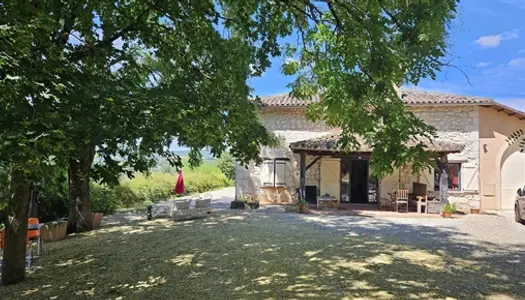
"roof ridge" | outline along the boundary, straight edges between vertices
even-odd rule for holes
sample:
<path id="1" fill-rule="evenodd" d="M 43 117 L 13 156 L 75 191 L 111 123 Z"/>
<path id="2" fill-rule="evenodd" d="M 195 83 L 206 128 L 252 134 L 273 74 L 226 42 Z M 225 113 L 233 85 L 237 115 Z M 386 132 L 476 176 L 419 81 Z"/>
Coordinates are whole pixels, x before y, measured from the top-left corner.
<path id="1" fill-rule="evenodd" d="M 436 96 L 449 96 L 459 98 L 471 98 L 488 100 L 489 101 L 494 102 L 494 100 L 493 99 L 489 97 L 477 96 L 462 94 L 453 93 L 447 92 L 429 91 L 418 89 L 413 90 L 411 89 L 400 89 L 400 93 L 405 93 L 424 94 Z"/>
<path id="2" fill-rule="evenodd" d="M 493 99 L 479 96 L 469 96 L 425 91 L 419 90 L 414 90 L 400 89 L 399 91 L 401 98 L 405 104 L 410 106 L 443 105 L 492 105 L 496 103 Z M 283 93 L 259 97 L 263 106 L 278 107 L 303 107 L 320 101 L 319 95 L 315 95 L 309 99 L 304 100 L 296 98 L 289 92 L 287 93 Z"/>

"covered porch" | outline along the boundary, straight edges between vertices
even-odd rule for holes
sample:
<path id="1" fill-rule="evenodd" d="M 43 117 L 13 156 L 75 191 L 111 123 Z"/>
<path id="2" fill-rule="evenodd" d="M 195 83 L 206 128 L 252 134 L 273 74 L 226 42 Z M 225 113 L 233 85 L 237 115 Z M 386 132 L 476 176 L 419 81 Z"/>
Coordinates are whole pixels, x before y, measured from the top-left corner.
<path id="1" fill-rule="evenodd" d="M 379 210 L 381 201 L 391 199 L 391 194 L 399 190 L 409 190 L 411 200 L 421 193 L 434 192 L 436 185 L 436 178 L 433 170 L 426 170 L 418 174 L 413 174 L 410 167 L 402 168 L 383 178 L 376 178 L 371 173 L 370 157 L 372 149 L 360 141 L 361 146 L 353 152 L 345 152 L 338 146 L 339 134 L 336 133 L 318 138 L 295 142 L 289 145 L 290 149 L 299 157 L 299 193 L 313 208 L 318 206 L 320 201 L 333 200 L 337 202 L 337 209 L 348 211 Z M 425 143 L 425 148 L 432 153 L 432 157 L 436 166 L 436 171 L 439 175 L 442 170 L 447 168 L 447 154 L 461 152 L 463 146 L 441 141 Z M 308 185 L 306 180 L 309 170 L 317 163 L 319 174 L 319 182 L 316 186 Z M 410 202 L 408 207 L 414 206 Z"/>

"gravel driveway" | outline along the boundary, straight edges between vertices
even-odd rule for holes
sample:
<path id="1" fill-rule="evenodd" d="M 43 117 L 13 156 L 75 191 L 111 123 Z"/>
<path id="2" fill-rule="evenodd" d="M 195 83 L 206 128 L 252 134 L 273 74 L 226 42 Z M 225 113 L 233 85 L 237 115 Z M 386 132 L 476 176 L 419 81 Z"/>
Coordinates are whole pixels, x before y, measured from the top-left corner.
<path id="1" fill-rule="evenodd" d="M 100 229 L 47 245 L 45 254 L 36 261 L 27 281 L 19 285 L 0 288 L 0 296 L 7 299 L 20 299 L 27 296 L 33 299 L 65 299 L 72 297 L 100 299 L 380 299 L 523 299 L 525 288 L 525 227 L 499 216 L 474 215 L 451 219 L 419 219 L 382 217 L 308 215 L 263 211 L 242 211 L 220 210 L 207 218 L 183 222 L 174 222 L 168 219 L 145 220 L 144 215 L 135 220 L 125 219 L 112 225 L 108 224 Z M 226 192 L 223 198 L 217 193 L 217 201 L 228 201 Z"/>
<path id="2" fill-rule="evenodd" d="M 454 219 L 434 218 L 411 218 L 342 216 L 308 216 L 302 217 L 307 221 L 328 227 L 335 227 L 340 231 L 347 231 L 362 234 L 378 234 L 383 237 L 391 237 L 408 242 L 418 244 L 433 244 L 437 242 L 433 237 L 437 237 L 441 234 L 448 234 L 447 241 L 466 242 L 475 245 L 491 244 L 495 246 L 501 246 L 522 247 L 525 251 L 525 226 L 517 223 L 507 217 L 496 215 L 474 215 L 460 216 Z M 410 229 L 410 234 L 403 234 L 403 228 Z"/>

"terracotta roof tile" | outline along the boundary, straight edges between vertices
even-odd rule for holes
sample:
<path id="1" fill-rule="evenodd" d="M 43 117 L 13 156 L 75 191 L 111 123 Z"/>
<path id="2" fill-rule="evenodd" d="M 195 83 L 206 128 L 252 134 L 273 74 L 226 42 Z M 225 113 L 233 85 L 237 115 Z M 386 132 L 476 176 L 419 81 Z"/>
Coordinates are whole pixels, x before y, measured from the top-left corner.
<path id="1" fill-rule="evenodd" d="M 420 91 L 406 90 L 401 90 L 400 93 L 403 100 L 407 105 L 413 105 L 417 106 L 422 105 L 491 105 L 495 102 L 488 98 L 486 98 L 438 93 L 433 93 Z M 269 107 L 302 107 L 312 103 L 319 102 L 319 96 L 309 100 L 300 100 L 291 96 L 288 92 L 283 94 L 278 94 L 269 96 L 261 97 L 261 105 Z"/>
<path id="2" fill-rule="evenodd" d="M 433 105 L 437 104 L 442 105 L 466 105 L 470 104 L 477 105 L 483 105 L 492 104 L 493 100 L 487 98 L 468 96 L 457 95 L 453 94 L 437 93 L 425 92 L 421 91 L 401 90 L 401 96 L 405 103 L 409 105 Z"/>
<path id="3" fill-rule="evenodd" d="M 338 144 L 340 133 L 333 133 L 321 137 L 290 143 L 290 149 L 296 151 L 301 150 L 312 151 L 341 152 L 341 149 Z M 438 140 L 431 142 L 424 142 L 427 151 L 436 152 L 455 153 L 463 151 L 463 146 L 448 142 Z M 357 149 L 353 149 L 353 152 L 371 152 L 372 148 L 365 143 L 363 139 L 359 137 L 357 140 L 361 145 Z M 415 142 L 409 144 L 409 146 L 416 146 Z"/>

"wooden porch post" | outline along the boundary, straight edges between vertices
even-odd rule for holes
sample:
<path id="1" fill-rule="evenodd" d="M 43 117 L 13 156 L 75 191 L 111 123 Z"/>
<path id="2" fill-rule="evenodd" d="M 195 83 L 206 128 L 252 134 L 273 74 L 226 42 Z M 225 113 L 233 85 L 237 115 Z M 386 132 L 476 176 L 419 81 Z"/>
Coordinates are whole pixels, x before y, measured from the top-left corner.
<path id="1" fill-rule="evenodd" d="M 305 152 L 301 152 L 300 155 L 300 197 L 304 200 L 306 200 L 305 189 L 306 181 L 305 176 L 306 178 L 306 154 Z"/>
<path id="2" fill-rule="evenodd" d="M 439 159 L 437 158 L 435 158 L 436 163 L 438 167 L 440 174 L 441 174 L 443 170 L 446 170 L 448 174 L 448 159 L 447 154 L 441 154 Z"/>

